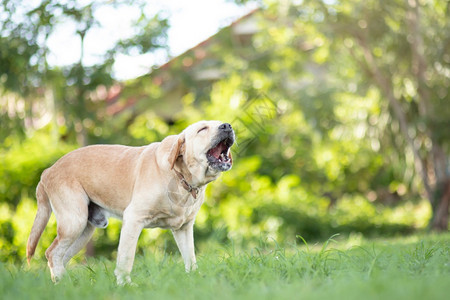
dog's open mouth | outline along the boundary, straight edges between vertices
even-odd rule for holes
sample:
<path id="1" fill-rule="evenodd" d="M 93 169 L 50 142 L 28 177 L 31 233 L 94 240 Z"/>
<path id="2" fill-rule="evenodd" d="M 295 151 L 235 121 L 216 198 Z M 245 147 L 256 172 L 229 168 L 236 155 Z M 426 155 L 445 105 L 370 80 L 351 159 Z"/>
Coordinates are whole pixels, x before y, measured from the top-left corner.
<path id="1" fill-rule="evenodd" d="M 220 141 L 212 148 L 208 151 L 206 155 L 209 163 L 212 168 L 222 171 L 226 171 L 230 169 L 232 165 L 232 160 L 230 152 L 230 148 L 234 142 L 234 138 L 230 137 L 226 137 Z"/>

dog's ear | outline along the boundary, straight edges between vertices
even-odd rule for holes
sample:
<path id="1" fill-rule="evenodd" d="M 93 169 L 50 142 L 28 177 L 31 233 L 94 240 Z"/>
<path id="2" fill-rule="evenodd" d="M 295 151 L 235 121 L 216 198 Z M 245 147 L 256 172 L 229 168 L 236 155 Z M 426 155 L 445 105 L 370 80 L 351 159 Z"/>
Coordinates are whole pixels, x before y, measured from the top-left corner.
<path id="1" fill-rule="evenodd" d="M 170 169 L 173 169 L 176 161 L 179 157 L 183 155 L 184 151 L 185 142 L 185 138 L 184 133 L 181 133 L 175 141 L 172 146 L 168 157 L 168 161 L 170 166 Z"/>

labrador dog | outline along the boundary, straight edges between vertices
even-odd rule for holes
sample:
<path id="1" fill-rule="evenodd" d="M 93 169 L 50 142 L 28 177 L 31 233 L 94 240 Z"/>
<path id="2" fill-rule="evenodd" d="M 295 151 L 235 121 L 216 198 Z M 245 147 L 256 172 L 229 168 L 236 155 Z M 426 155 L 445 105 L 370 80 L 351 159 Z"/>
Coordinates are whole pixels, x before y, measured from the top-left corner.
<path id="1" fill-rule="evenodd" d="M 27 259 L 29 264 L 41 235 L 48 222 L 52 211 L 55 215 L 57 223 L 57 236 L 45 253 L 51 273 L 52 280 L 57 283 L 64 273 L 66 263 L 85 246 L 97 226 L 103 228 L 107 226 L 109 217 L 117 217 L 123 220 L 119 243 L 115 273 L 118 285 L 131 283 L 130 277 L 138 238 L 143 228 L 151 228 L 158 227 L 171 229 L 188 272 L 197 268 L 194 249 L 193 228 L 195 217 L 204 200 L 205 187 L 210 182 L 218 178 L 221 172 L 229 170 L 232 166 L 232 159 L 230 149 L 236 139 L 231 124 L 216 121 L 201 121 L 189 126 L 178 135 L 169 136 L 161 141 L 140 147 L 131 147 L 119 145 L 96 145 L 84 147 L 68 153 L 43 172 L 36 190 L 38 209 L 27 244 Z"/>

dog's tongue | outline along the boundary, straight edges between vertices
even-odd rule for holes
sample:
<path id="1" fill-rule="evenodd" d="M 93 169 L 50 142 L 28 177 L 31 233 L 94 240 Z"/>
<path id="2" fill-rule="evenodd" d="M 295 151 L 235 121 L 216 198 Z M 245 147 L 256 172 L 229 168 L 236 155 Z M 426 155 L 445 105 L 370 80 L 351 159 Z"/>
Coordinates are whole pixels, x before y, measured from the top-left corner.
<path id="1" fill-rule="evenodd" d="M 219 159 L 219 158 L 221 154 L 226 148 L 226 146 L 224 142 L 220 142 L 216 147 L 211 149 L 209 153 L 217 159 Z"/>

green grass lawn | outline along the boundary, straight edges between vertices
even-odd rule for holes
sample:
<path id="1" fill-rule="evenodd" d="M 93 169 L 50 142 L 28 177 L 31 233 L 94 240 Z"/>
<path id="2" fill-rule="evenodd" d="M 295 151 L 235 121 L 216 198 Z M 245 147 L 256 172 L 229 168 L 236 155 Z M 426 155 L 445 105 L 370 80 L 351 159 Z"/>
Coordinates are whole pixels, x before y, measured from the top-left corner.
<path id="1" fill-rule="evenodd" d="M 249 249 L 236 249 L 230 246 L 213 246 L 198 251 L 198 260 L 199 270 L 194 273 L 186 274 L 180 257 L 150 250 L 144 255 L 137 255 L 131 279 L 139 286 L 118 287 L 115 283 L 114 272 L 114 261 L 101 258 L 93 258 L 84 263 L 73 263 L 68 268 L 68 273 L 59 285 L 51 284 L 49 272 L 44 261 L 37 259 L 33 260 L 31 267 L 6 264 L 0 265 L 0 294 L 2 299 L 205 299 L 406 299 L 450 299 L 450 233 L 438 235 L 420 236 L 392 239 L 365 240 L 337 237 L 322 244 L 306 245 L 299 239 L 299 245 L 281 246 L 269 240 L 260 246 Z"/>

